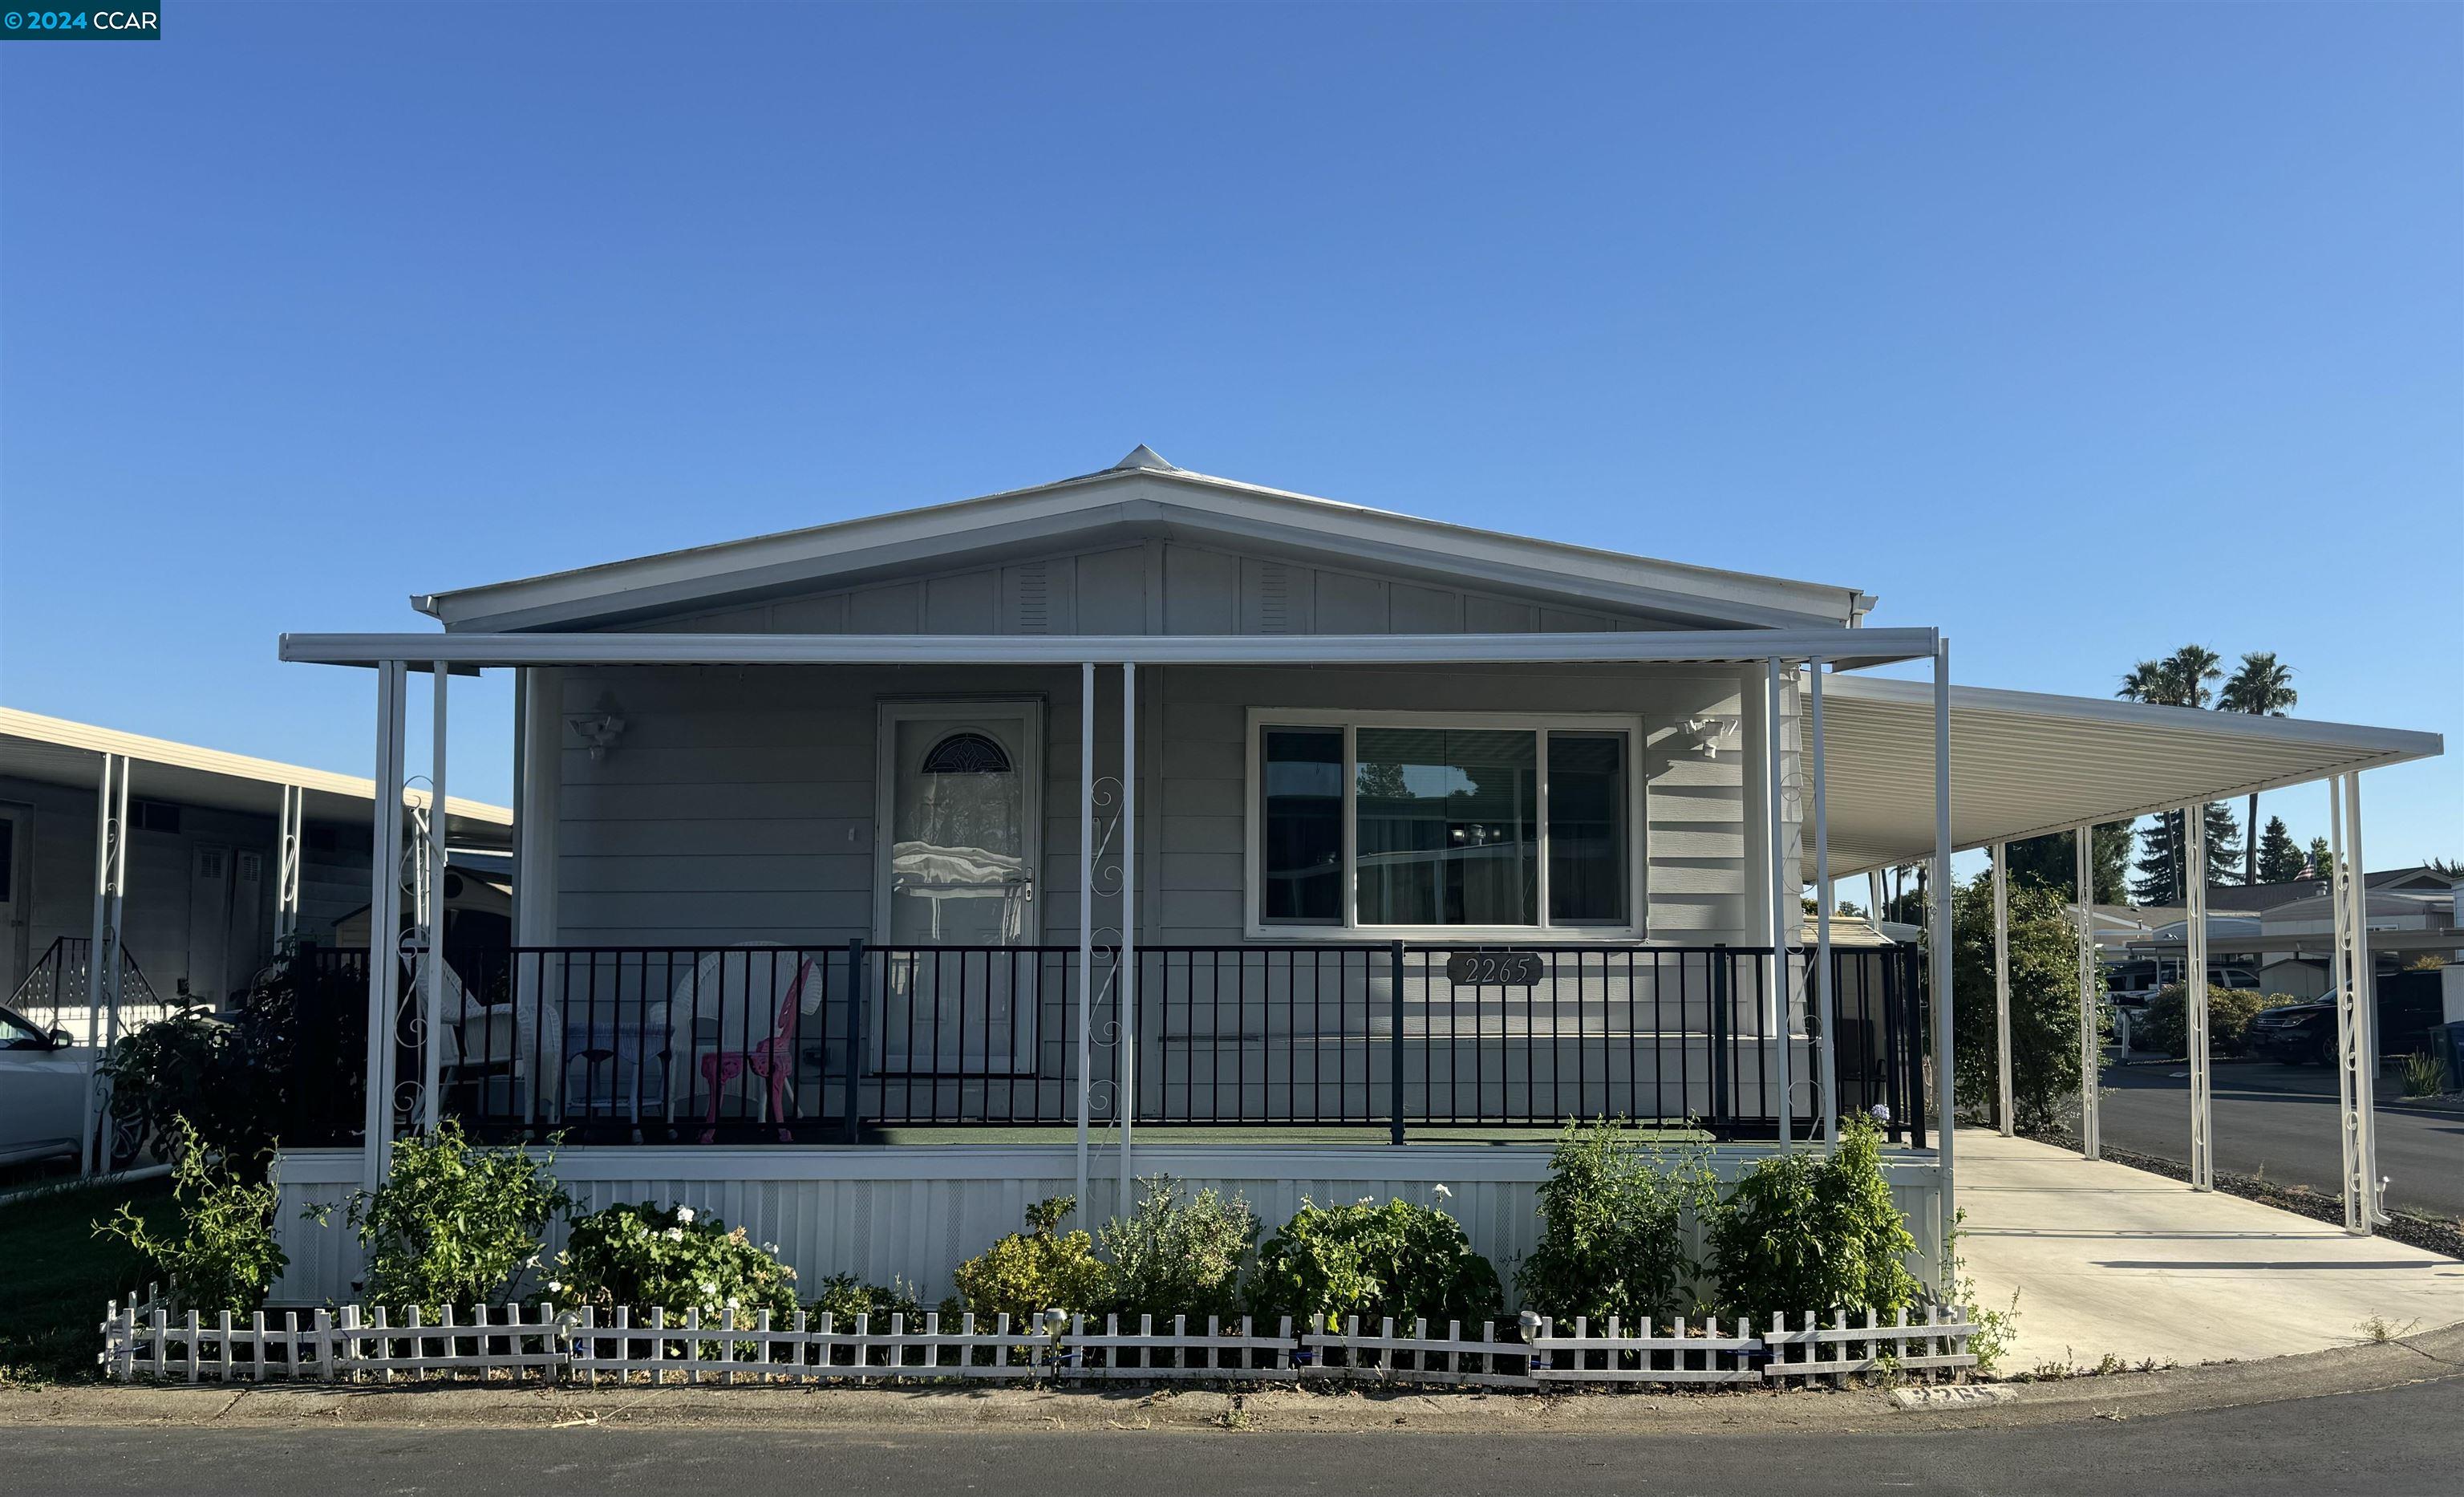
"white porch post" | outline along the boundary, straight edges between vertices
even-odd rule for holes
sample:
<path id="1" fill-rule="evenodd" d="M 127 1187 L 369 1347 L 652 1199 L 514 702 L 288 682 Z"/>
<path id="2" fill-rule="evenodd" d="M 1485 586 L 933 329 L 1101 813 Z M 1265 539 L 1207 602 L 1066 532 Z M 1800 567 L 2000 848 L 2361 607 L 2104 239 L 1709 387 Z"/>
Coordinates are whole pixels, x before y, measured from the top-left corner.
<path id="1" fill-rule="evenodd" d="M 2355 1070 L 2358 1134 L 2362 1169 L 2364 1218 L 2372 1227 L 2388 1220 L 2382 1201 L 2384 1183 L 2379 1172 L 2375 1135 L 2375 1089 L 2381 1054 L 2374 958 L 2368 935 L 2366 869 L 2363 848 L 2359 770 L 2344 776 L 2345 841 L 2349 855 L 2350 925 L 2353 960 L 2353 984 L 2361 1043 Z"/>
<path id="2" fill-rule="evenodd" d="M 2372 1191 L 2362 1144 L 2362 1118 L 2359 1112 L 2361 1058 L 2368 1047 L 2361 1029 L 2360 1007 L 2350 975 L 2352 971 L 2345 846 L 2343 826 L 2343 776 L 2333 776 L 2328 780 L 2329 832 L 2331 866 L 2327 871 L 2333 933 L 2329 960 L 2330 990 L 2336 1000 L 2341 1142 L 2344 1223 L 2349 1234 L 2370 1235 Z"/>
<path id="3" fill-rule="evenodd" d="M 1947 639 L 1938 642 L 1934 659 L 1934 785 L 1935 837 L 1928 914 L 1936 1069 L 1939 1166 L 1942 1202 L 1942 1234 L 1936 1243 L 1942 1298 L 1955 1298 L 1951 1254 L 1956 1217 L 1954 1185 L 1955 1105 L 1954 1022 L 1951 949 L 1951 825 L 1949 645 Z"/>
<path id="4" fill-rule="evenodd" d="M 445 662 L 432 663 L 431 799 L 429 811 L 426 906 L 422 1045 L 422 1130 L 433 1133 L 440 1121 L 445 1013 L 444 998 L 446 905 L 448 705 L 451 673 Z"/>
<path id="5" fill-rule="evenodd" d="M 303 848 L 304 791 L 299 786 L 281 786 L 278 821 L 275 919 L 275 930 L 277 945 L 296 937 L 297 933 L 301 882 L 301 862 Z"/>
<path id="6" fill-rule="evenodd" d="M 107 1047 L 103 1016 L 107 1004 L 116 1019 L 120 983 L 120 925 L 126 867 L 127 793 L 130 762 L 124 756 L 104 754 L 99 776 L 94 884 L 87 964 L 87 1000 L 82 1042 L 91 1047 L 85 1069 L 84 1123 L 87 1140 L 80 1166 L 88 1175 L 107 1166 L 108 1123 L 99 1105 L 99 1062 Z M 109 1040 L 117 1040 L 116 1023 L 111 1025 Z"/>
<path id="7" fill-rule="evenodd" d="M 375 773 L 373 777 L 368 970 L 369 988 L 363 1184 L 370 1190 L 381 1184 L 389 1166 L 395 1062 L 394 1031 L 400 981 L 399 936 L 403 824 L 404 698 L 407 688 L 405 667 L 397 660 L 379 665 Z"/>
<path id="8" fill-rule="evenodd" d="M 1133 1201 L 1133 1134 L 1136 1100 L 1136 891 L 1137 887 L 1136 758 L 1137 715 L 1135 664 L 1122 663 L 1122 784 L 1121 936 L 1119 946 L 1116 1107 L 1120 1130 L 1119 1192 L 1115 1209 L 1126 1219 Z"/>
<path id="9" fill-rule="evenodd" d="M 1082 663 L 1079 751 L 1081 761 L 1079 819 L 1080 825 L 1081 878 L 1079 892 L 1077 988 L 1077 1093 L 1075 1176 L 1075 1197 L 1082 1222 L 1089 1219 L 1089 1112 L 1091 1096 L 1091 1022 L 1092 913 L 1095 896 L 1094 850 L 1094 803 L 1095 799 L 1094 725 L 1095 664 L 1090 661 Z"/>
<path id="10" fill-rule="evenodd" d="M 1822 1108 L 1822 1135 L 1826 1145 L 1837 1145 L 1838 1117 L 1837 1047 L 1837 1007 L 1832 958 L 1832 926 L 1835 898 L 1831 884 L 1828 842 L 1823 680 L 1826 662 L 1819 659 L 1810 662 L 1810 697 L 1808 711 L 1811 739 L 1811 772 L 1815 870 L 1816 929 L 1815 979 L 1821 1036 L 1819 1094 Z"/>
<path id="11" fill-rule="evenodd" d="M 1991 848 L 1991 877 L 1993 892 L 1993 951 L 1998 1074 L 1997 1119 L 2001 1135 L 2009 1138 L 2015 1134 L 2013 1072 L 2009 952 L 2007 843 L 1996 842 Z"/>
<path id="12" fill-rule="evenodd" d="M 1884 916 L 1885 900 L 1884 873 L 1878 868 L 1867 871 L 1868 898 L 1871 918 L 1878 929 Z"/>
<path id="13" fill-rule="evenodd" d="M 2209 1043 L 2207 858 L 2208 841 L 2204 803 L 2185 806 L 2185 887 L 2189 896 L 2184 988 L 2186 1039 L 2190 1088 L 2190 1183 L 2194 1191 L 2212 1190 L 2212 1167 Z"/>
<path id="14" fill-rule="evenodd" d="M 2097 964 L 2094 930 L 2093 826 L 2083 825 L 2075 829 L 2075 882 L 2078 912 L 2078 976 L 2079 994 L 2079 1044 L 2082 1068 L 2079 1132 L 2083 1159 L 2101 1159 L 2101 1046 L 2098 1034 L 2099 1006 L 2096 994 Z"/>
<path id="15" fill-rule="evenodd" d="M 1775 657 L 1767 659 L 1766 745 L 1766 799 L 1770 866 L 1770 935 L 1772 951 L 1765 1032 L 1775 1037 L 1778 1142 L 1784 1153 L 1793 1147 L 1793 1113 L 1789 942 L 1795 917 L 1795 872 L 1789 868 L 1785 837 L 1785 770 L 1781 662 Z"/>

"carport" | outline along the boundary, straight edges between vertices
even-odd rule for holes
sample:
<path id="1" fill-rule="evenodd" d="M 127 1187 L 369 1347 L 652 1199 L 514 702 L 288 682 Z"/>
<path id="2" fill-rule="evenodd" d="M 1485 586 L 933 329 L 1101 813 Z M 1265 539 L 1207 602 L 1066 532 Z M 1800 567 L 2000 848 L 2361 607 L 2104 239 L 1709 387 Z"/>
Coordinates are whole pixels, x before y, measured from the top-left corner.
<path id="1" fill-rule="evenodd" d="M 2075 885 L 2081 909 L 2091 905 L 2090 832 L 2099 826 L 2325 780 L 2329 783 L 2334 853 L 2332 978 L 2338 1004 L 2345 1230 L 2366 1236 L 2385 1216 L 2379 1197 L 2372 1118 L 2374 1017 L 2353 975 L 2370 972 L 2370 937 L 2362 915 L 2362 772 L 2441 754 L 2438 734 L 1956 686 L 1948 701 L 1949 839 L 1954 850 L 1987 849 L 1995 867 L 1995 993 L 1999 1033 L 2001 1134 L 2013 1131 L 2005 859 L 2009 843 L 2067 831 L 2076 833 Z M 1821 672 L 1808 675 L 1810 809 L 1804 875 L 1818 886 L 1826 942 L 1833 878 L 1928 859 L 1936 854 L 1935 763 L 1942 728 L 1934 684 Z M 2189 1168 L 2194 1190 L 2212 1188 L 2206 984 L 2186 984 L 2191 1106 Z M 2190 879 L 2188 970 L 2205 973 L 2208 956 L 2205 880 Z M 2097 1088 L 2083 1086 L 2080 1138 L 2085 1158 L 2100 1157 Z M 2095 1009 L 2082 1005 L 2079 1037 L 2084 1076 L 2099 1074 Z M 2081 991 L 2093 992 L 2097 975 L 2093 939 L 2083 920 L 2078 936 Z M 2189 814 L 2186 868 L 2205 868 L 2204 818 Z"/>

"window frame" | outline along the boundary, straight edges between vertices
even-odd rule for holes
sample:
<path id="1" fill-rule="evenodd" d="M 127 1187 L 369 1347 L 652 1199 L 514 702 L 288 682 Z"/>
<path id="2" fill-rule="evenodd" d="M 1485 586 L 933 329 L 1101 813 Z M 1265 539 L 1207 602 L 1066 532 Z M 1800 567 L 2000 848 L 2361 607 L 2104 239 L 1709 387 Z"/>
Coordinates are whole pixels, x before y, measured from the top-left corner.
<path id="1" fill-rule="evenodd" d="M 1271 941 L 1406 940 L 1490 944 L 1513 942 L 1540 945 L 1631 942 L 1648 938 L 1646 793 L 1641 771 L 1644 728 L 1638 714 L 1544 714 L 1251 707 L 1246 712 L 1243 752 L 1243 932 L 1248 939 Z M 1536 808 L 1539 923 L 1531 925 L 1408 925 L 1365 923 L 1358 920 L 1357 780 L 1357 729 L 1382 727 L 1529 732 L 1533 738 L 1538 779 Z M 1339 729 L 1342 734 L 1342 870 L 1339 921 L 1328 923 L 1265 921 L 1262 918 L 1264 822 L 1263 737 L 1267 728 Z M 1624 741 L 1627 919 L 1618 923 L 1553 924 L 1550 908 L 1549 734 L 1552 731 L 1621 737 Z"/>

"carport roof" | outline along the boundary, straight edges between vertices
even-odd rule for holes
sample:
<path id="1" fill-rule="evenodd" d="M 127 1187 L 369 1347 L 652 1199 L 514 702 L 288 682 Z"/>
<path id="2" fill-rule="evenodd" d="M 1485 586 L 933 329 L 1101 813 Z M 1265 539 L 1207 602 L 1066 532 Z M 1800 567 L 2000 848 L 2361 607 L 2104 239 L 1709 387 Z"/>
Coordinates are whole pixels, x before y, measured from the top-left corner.
<path id="1" fill-rule="evenodd" d="M 2438 756 L 2444 745 L 2437 734 L 2028 693 L 1953 686 L 1951 693 L 1951 823 L 1954 847 L 1968 849 L 2296 784 L 2354 771 Z M 1825 750 L 1829 834 L 1834 876 L 1922 860 L 1933 850 L 1933 688 L 1925 682 L 1831 674 L 1825 678 Z"/>
<path id="2" fill-rule="evenodd" d="M 131 776 L 131 793 L 137 797 L 250 814 L 278 815 L 280 786 L 300 786 L 305 813 L 311 821 L 365 823 L 373 791 L 372 780 L 232 753 L 0 707 L 0 772 L 27 781 L 94 790 L 103 754 L 122 755 L 140 766 Z M 508 843 L 512 814 L 506 807 L 448 796 L 448 836 L 459 845 L 500 848 Z M 429 793 L 415 788 L 404 792 L 407 804 L 427 805 Z"/>

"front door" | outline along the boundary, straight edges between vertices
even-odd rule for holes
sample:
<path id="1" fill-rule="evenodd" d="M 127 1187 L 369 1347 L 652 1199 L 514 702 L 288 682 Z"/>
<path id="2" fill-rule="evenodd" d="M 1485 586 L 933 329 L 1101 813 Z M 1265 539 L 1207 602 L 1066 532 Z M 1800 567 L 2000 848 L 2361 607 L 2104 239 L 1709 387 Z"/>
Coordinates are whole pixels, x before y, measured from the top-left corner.
<path id="1" fill-rule="evenodd" d="M 186 991 L 192 1001 L 210 1006 L 219 1002 L 229 963 L 232 849 L 226 845 L 201 843 L 192 846 Z"/>
<path id="2" fill-rule="evenodd" d="M 875 883 L 876 1002 L 870 1060 L 889 1072 L 976 1075 L 1030 1069 L 1035 1052 L 1035 958 L 1013 949 L 1037 944 L 1043 715 L 1039 701 L 885 703 L 880 727 Z"/>

